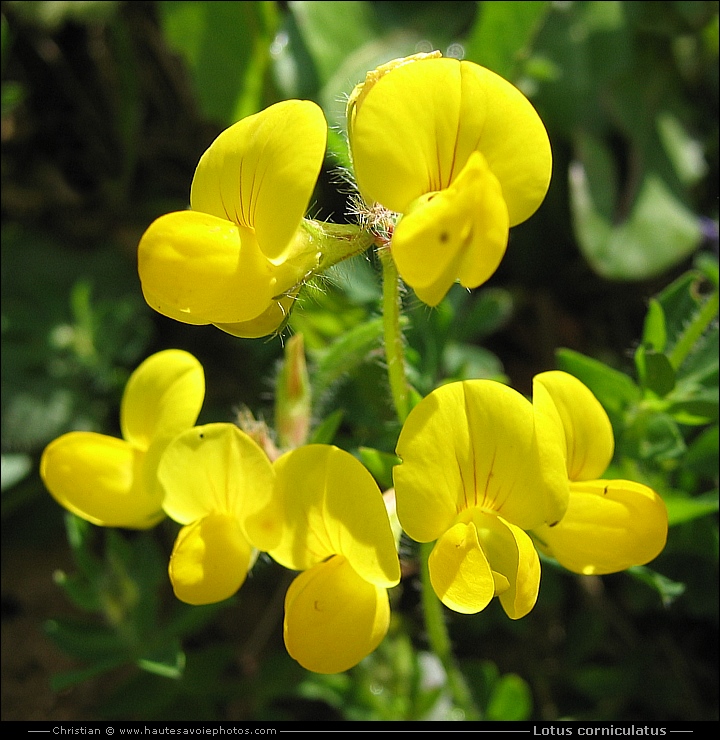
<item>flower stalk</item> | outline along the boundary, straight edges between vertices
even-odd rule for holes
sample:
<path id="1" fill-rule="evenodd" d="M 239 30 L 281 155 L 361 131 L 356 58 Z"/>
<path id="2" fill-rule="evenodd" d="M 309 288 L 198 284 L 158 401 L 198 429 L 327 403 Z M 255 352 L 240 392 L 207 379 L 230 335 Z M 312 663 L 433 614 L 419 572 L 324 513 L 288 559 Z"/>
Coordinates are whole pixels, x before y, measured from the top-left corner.
<path id="1" fill-rule="evenodd" d="M 393 403 L 399 422 L 404 423 L 410 411 L 410 388 L 407 381 L 401 321 L 400 279 L 389 248 L 383 245 L 378 251 L 382 267 L 383 283 L 383 315 L 385 348 L 388 376 Z M 429 576 L 428 559 L 434 543 L 424 543 L 420 549 L 420 568 L 422 583 L 422 603 L 424 620 L 431 649 L 439 658 L 446 673 L 449 689 L 455 706 L 463 712 L 465 720 L 478 720 L 480 716 L 465 680 L 455 661 L 447 628 L 443 615 L 443 606 L 433 590 Z"/>
<path id="2" fill-rule="evenodd" d="M 401 302 L 399 276 L 389 248 L 385 247 L 378 250 L 382 267 L 383 281 L 383 295 L 382 300 L 384 331 L 384 339 L 388 376 L 393 403 L 399 422 L 403 424 L 410 410 L 410 395 L 405 370 L 404 347 L 400 320 L 401 314 Z"/>

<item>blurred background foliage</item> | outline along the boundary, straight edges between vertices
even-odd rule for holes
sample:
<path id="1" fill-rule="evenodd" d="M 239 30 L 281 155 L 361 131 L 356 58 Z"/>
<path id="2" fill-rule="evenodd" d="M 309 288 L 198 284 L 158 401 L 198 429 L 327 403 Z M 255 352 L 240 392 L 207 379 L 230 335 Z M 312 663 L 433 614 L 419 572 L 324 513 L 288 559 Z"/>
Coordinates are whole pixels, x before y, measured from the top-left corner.
<path id="1" fill-rule="evenodd" d="M 560 367 L 580 377 L 599 397 L 611 417 L 618 445 L 611 473 L 649 483 L 667 500 L 671 524 L 668 547 L 650 566 L 603 578 L 576 577 L 545 562 L 539 600 L 529 617 L 511 623 L 495 603 L 475 617 L 446 613 L 455 653 L 485 719 L 717 720 L 718 534 L 718 2 L 594 2 L 2 2 L 2 363 L 3 719 L 461 719 L 446 690 L 443 670 L 425 643 L 411 543 L 402 541 L 406 576 L 394 595 L 394 623 L 381 648 L 349 673 L 326 677 L 305 673 L 286 655 L 282 643 L 282 602 L 288 575 L 264 558 L 236 597 L 215 607 L 189 608 L 173 599 L 165 568 L 175 531 L 171 521 L 142 535 L 97 529 L 61 512 L 41 485 L 36 466 L 44 445 L 66 430 L 91 429 L 117 435 L 120 394 L 130 372 L 151 352 L 175 346 L 193 352 L 205 367 L 209 392 L 199 422 L 232 420 L 244 412 L 272 424 L 275 376 L 284 351 L 281 339 L 239 340 L 210 327 L 183 326 L 152 312 L 143 301 L 134 261 L 139 236 L 157 215 L 187 207 L 190 182 L 199 157 L 223 127 L 282 98 L 310 98 L 321 105 L 331 126 L 327 160 L 312 203 L 313 217 L 348 221 L 349 165 L 343 130 L 344 100 L 369 69 L 392 58 L 433 49 L 485 65 L 510 79 L 529 96 L 547 125 L 554 153 L 554 175 L 548 198 L 533 218 L 513 230 L 506 260 L 487 286 L 470 293 L 457 288 L 433 311 L 407 293 L 404 304 L 410 380 L 421 395 L 447 380 L 490 376 L 529 394 L 534 373 Z M 314 436 L 355 452 L 386 488 L 398 429 L 385 388 L 377 265 L 370 254 L 345 262 L 305 292 L 290 327 L 304 336 L 313 387 Z"/>

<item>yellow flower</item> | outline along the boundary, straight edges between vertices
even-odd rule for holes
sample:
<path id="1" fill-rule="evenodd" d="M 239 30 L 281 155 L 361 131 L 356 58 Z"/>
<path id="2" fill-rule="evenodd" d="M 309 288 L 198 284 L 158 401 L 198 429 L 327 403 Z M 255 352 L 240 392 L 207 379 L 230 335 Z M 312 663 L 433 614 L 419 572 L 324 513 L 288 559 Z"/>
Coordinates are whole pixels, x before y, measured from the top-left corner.
<path id="1" fill-rule="evenodd" d="M 321 108 L 309 101 L 286 100 L 241 120 L 220 134 L 200 159 L 191 185 L 190 210 L 165 214 L 152 223 L 139 242 L 138 265 L 143 292 L 150 307 L 165 315 L 188 324 L 213 324 L 233 335 L 251 337 L 272 333 L 285 320 L 305 276 L 318 266 L 322 244 L 322 229 L 304 218 L 324 157 L 327 127 Z"/>
<path id="2" fill-rule="evenodd" d="M 289 569 L 301 571 L 289 588 L 285 600 L 284 636 L 288 653 L 305 668 L 318 673 L 337 673 L 351 668 L 375 649 L 383 639 L 389 626 L 390 610 L 387 589 L 399 583 L 400 571 L 395 542 L 381 493 L 369 472 L 351 454 L 330 445 L 308 445 L 286 453 L 275 462 L 278 501 L 283 508 L 283 532 L 279 544 L 269 551 L 270 556 Z"/>
<path id="3" fill-rule="evenodd" d="M 160 457 L 168 444 L 176 435 L 194 424 L 202 406 L 205 388 L 203 368 L 191 354 L 180 350 L 166 350 L 150 356 L 133 372 L 126 386 L 121 405 L 120 422 L 123 439 L 86 431 L 70 432 L 52 441 L 44 450 L 40 464 L 40 474 L 51 495 L 66 509 L 94 524 L 102 526 L 143 529 L 151 527 L 165 517 L 162 508 L 162 490 L 157 480 L 157 468 Z"/>
<path id="4" fill-rule="evenodd" d="M 591 391 L 579 379 L 560 371 L 540 373 L 534 379 L 534 403 L 546 413 L 553 416 L 565 439 L 565 453 L 570 492 L 567 512 L 557 525 L 537 527 L 532 531 L 538 546 L 567 569 L 580 574 L 606 574 L 621 571 L 633 566 L 646 564 L 657 556 L 665 546 L 668 527 L 667 511 L 663 500 L 649 487 L 632 481 L 600 479 L 611 461 L 614 451 L 613 431 L 606 413 Z"/>
<path id="5" fill-rule="evenodd" d="M 177 536 L 170 560 L 169 573 L 175 594 L 182 601 L 195 605 L 219 602 L 230 597 L 240 588 L 259 551 L 264 551 L 275 545 L 279 536 L 278 511 L 273 502 L 274 473 L 270 461 L 260 447 L 246 434 L 231 423 L 214 423 L 190 429 L 179 435 L 167 448 L 160 462 L 158 476 L 165 491 L 164 509 L 171 518 L 184 525 Z"/>
<path id="6" fill-rule="evenodd" d="M 474 63 L 441 57 L 439 51 L 395 60 L 369 73 L 365 82 L 355 88 L 347 105 L 348 133 L 356 179 L 361 193 L 369 204 L 376 202 L 402 216 L 392 235 L 391 248 L 399 273 L 426 304 L 437 305 L 457 279 L 466 288 L 477 288 L 495 272 L 506 250 L 509 228 L 529 218 L 542 203 L 550 182 L 552 159 L 547 132 L 532 105 L 517 88 L 496 74 Z"/>
<path id="7" fill-rule="evenodd" d="M 530 402 L 511 388 L 490 380 L 472 380 L 443 385 L 424 398 L 410 413 L 402 429 L 396 450 L 402 461 L 393 471 L 399 521 L 407 534 L 418 542 L 436 542 L 429 559 L 430 580 L 437 595 L 447 607 L 462 613 L 475 613 L 485 608 L 493 597 L 498 595 L 505 612 L 515 620 L 533 609 L 539 589 L 540 563 L 531 539 L 523 530 L 558 521 L 564 513 L 568 495 L 561 438 L 552 418 L 533 408 Z"/>

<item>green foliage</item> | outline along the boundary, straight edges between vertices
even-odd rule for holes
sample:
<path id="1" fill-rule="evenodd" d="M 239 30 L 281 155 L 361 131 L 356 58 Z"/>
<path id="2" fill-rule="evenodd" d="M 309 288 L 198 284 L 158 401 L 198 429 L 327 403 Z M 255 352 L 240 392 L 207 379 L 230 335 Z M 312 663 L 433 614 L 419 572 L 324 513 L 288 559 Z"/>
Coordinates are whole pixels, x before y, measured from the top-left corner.
<path id="1" fill-rule="evenodd" d="M 117 434 L 120 393 L 131 370 L 155 348 L 182 347 L 197 354 L 219 390 L 203 411 L 212 419 L 229 419 L 245 403 L 258 418 L 272 418 L 272 375 L 282 355 L 282 339 L 239 341 L 210 327 L 179 326 L 152 313 L 142 298 L 133 260 L 138 238 L 156 214 L 184 209 L 196 160 L 221 128 L 280 99 L 299 97 L 318 101 L 330 124 L 327 163 L 312 206 L 314 215 L 349 218 L 347 168 L 344 113 L 347 96 L 368 70 L 390 59 L 433 48 L 486 65 L 514 82 L 530 97 L 547 126 L 554 153 L 553 185 L 534 219 L 514 230 L 504 266 L 488 285 L 471 293 L 456 286 L 435 310 L 403 294 L 406 375 L 417 397 L 450 380 L 484 377 L 526 387 L 533 374 L 554 366 L 577 376 L 593 391 L 610 416 L 617 443 L 609 475 L 643 481 L 664 497 L 671 527 L 666 550 L 650 565 L 608 578 L 580 580 L 545 560 L 539 604 L 527 618 L 511 624 L 494 605 L 476 617 L 445 615 L 458 662 L 484 720 L 717 720 L 717 679 L 706 639 L 717 631 L 718 388 L 717 127 L 718 5 L 714 2 L 160 2 L 147 3 L 7 2 L 2 7 L 3 217 L 2 242 L 2 521 L 13 547 L 41 542 L 49 557 L 43 579 L 53 570 L 52 542 L 40 525 L 57 507 L 38 480 L 38 457 L 49 440 L 73 428 Z M 46 634 L 78 667 L 52 677 L 54 692 L 107 676 L 124 676 L 94 709 L 95 715 L 114 719 L 389 720 L 461 719 L 440 660 L 429 649 L 418 615 L 413 543 L 401 540 L 401 558 L 408 574 L 393 594 L 395 622 L 380 648 L 346 675 L 320 676 L 303 671 L 281 649 L 282 584 L 272 564 L 261 559 L 238 597 L 215 607 L 186 607 L 173 598 L 166 575 L 170 525 L 139 534 L 101 530 L 67 514 L 67 537 L 76 570 L 54 576 L 75 616 L 46 615 Z M 311 441 L 337 444 L 359 456 L 384 490 L 391 486 L 397 430 L 384 363 L 379 268 L 368 253 L 341 263 L 303 292 L 288 327 L 305 338 L 312 387 Z M 243 631 L 228 628 L 244 612 Z"/>
<path id="2" fill-rule="evenodd" d="M 228 125 L 261 109 L 264 101 L 264 79 L 270 60 L 270 49 L 278 24 L 278 11 L 273 3 L 248 2 L 236 3 L 208 2 L 159 2 L 163 35 L 170 46 L 182 55 L 193 77 L 195 95 L 203 113 L 208 119 Z M 228 59 L 232 59 L 234 64 L 228 67 Z"/>
<path id="3" fill-rule="evenodd" d="M 97 557 L 94 551 L 99 530 L 71 514 L 66 514 L 68 536 L 78 571 L 69 575 L 60 571 L 55 574 L 55 580 L 64 590 L 69 600 L 81 611 L 98 615 L 98 621 L 82 621 L 72 618 L 49 620 L 46 625 L 46 633 L 61 649 L 91 667 L 53 676 L 53 690 L 60 691 L 98 675 L 129 663 L 155 675 L 177 679 L 183 675 L 186 658 L 181 646 L 182 638 L 199 630 L 214 616 L 222 605 L 214 605 L 195 609 L 176 601 L 171 610 L 161 608 L 159 587 L 166 574 L 165 557 L 153 538 L 144 534 L 130 541 L 114 530 L 107 531 L 103 547 L 103 558 Z"/>
<path id="4" fill-rule="evenodd" d="M 672 524 L 675 505 L 681 518 L 688 517 L 693 505 L 671 503 L 677 498 L 705 493 L 713 487 L 717 490 L 717 456 L 711 445 L 717 437 L 718 415 L 718 296 L 717 263 L 699 259 L 696 268 L 684 273 L 650 300 L 640 343 L 634 353 L 636 380 L 599 362 L 567 350 L 558 352 L 558 366 L 584 381 L 611 413 L 617 442 L 616 461 L 619 468 L 635 464 L 663 494 L 670 507 Z M 701 516 L 707 501 L 696 509 Z"/>
<path id="5" fill-rule="evenodd" d="M 699 246 L 703 239 L 700 220 L 691 207 L 692 187 L 708 172 L 704 154 L 711 139 L 696 136 L 704 128 L 697 111 L 688 110 L 683 99 L 690 75 L 710 74 L 706 65 L 715 64 L 700 32 L 714 12 L 713 3 L 699 3 L 690 18 L 680 11 L 678 3 L 663 4 L 661 14 L 674 31 L 661 30 L 645 3 L 589 2 L 570 4 L 566 12 L 550 15 L 535 46 L 558 75 L 542 84 L 537 100 L 542 103 L 548 124 L 565 130 L 573 146 L 573 159 L 568 171 L 569 193 L 575 234 L 584 256 L 598 273 L 612 279 L 635 280 L 653 277 L 680 263 Z M 683 65 L 687 46 L 694 48 L 697 67 L 690 73 Z"/>

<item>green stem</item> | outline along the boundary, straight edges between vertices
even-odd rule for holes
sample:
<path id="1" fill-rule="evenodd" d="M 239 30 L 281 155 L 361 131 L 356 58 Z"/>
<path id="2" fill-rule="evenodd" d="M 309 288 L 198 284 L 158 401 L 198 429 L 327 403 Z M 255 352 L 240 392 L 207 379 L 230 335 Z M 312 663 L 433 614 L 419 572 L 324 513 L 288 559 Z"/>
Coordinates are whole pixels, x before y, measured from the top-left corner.
<path id="1" fill-rule="evenodd" d="M 447 684 L 456 708 L 463 712 L 463 720 L 480 720 L 480 714 L 475 705 L 464 677 L 455 660 L 443 612 L 443 606 L 433 590 L 429 577 L 428 558 L 434 543 L 426 543 L 421 546 L 420 559 L 423 613 L 430 647 L 440 660 L 447 677 Z M 389 249 L 381 246 L 379 253 L 383 271 L 383 317 L 385 350 L 390 388 L 398 420 L 404 424 L 410 410 L 410 391 L 405 372 L 404 347 L 401 326 L 401 302 L 399 292 L 399 277 Z"/>
<path id="2" fill-rule="evenodd" d="M 403 424 L 409 412 L 409 388 L 405 373 L 404 346 L 400 323 L 401 309 L 401 303 L 399 291 L 399 278 L 395 264 L 388 248 L 380 248 L 379 252 L 383 273 L 383 303 L 384 341 L 389 383 L 392 397 L 399 422 Z"/>
<path id="3" fill-rule="evenodd" d="M 456 663 L 451 644 L 444 616 L 443 606 L 433 590 L 429 575 L 428 558 L 434 546 L 433 542 L 421 544 L 420 561 L 422 588 L 422 601 L 424 618 L 429 645 L 441 662 L 447 677 L 447 684 L 456 707 L 464 713 L 463 720 L 481 720 L 481 715 L 475 704 L 465 678 Z"/>

